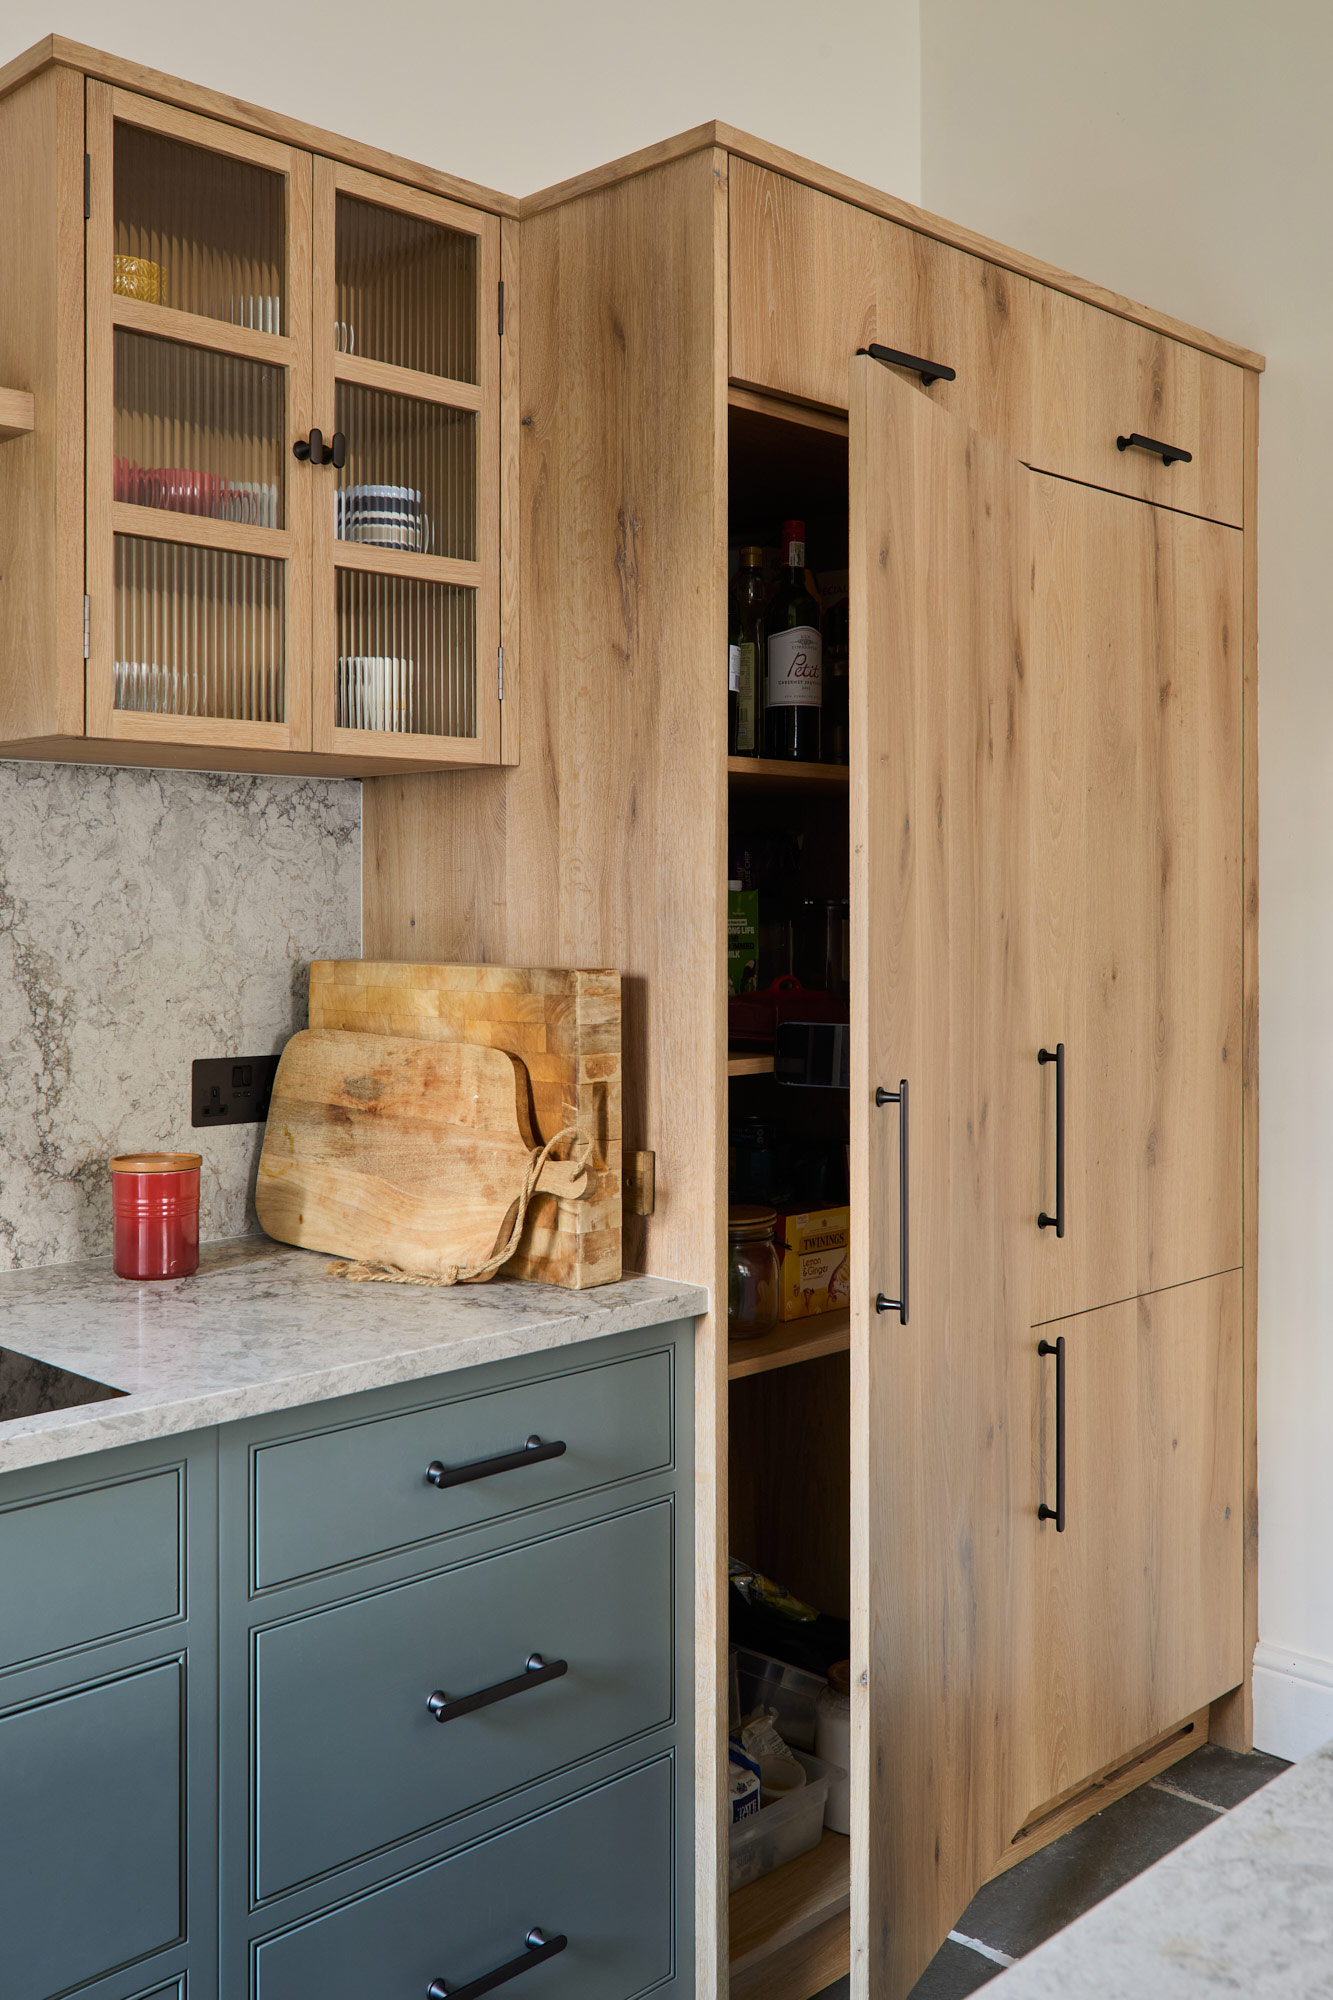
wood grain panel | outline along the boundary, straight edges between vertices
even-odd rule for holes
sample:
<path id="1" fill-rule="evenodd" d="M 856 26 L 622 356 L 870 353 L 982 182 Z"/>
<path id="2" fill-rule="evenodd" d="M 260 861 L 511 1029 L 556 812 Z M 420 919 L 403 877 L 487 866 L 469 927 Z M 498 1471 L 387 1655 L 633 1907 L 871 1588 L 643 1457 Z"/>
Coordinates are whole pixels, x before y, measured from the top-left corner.
<path id="1" fill-rule="evenodd" d="M 1058 1328 L 1067 1341 L 1067 1522 L 1062 1535 L 1049 1520 L 1039 1525 L 1031 1672 L 1038 1699 L 1030 1735 L 1032 1796 L 1052 1799 L 1195 1713 L 1239 1682 L 1242 1675 L 1243 1451 L 1242 1446 L 1241 1277 L 1238 1271 L 1066 1320 Z M 1040 1441 L 1031 1491 L 1054 1503 L 1055 1361 L 1038 1355 L 1034 1332 L 1027 1364 Z"/>
<path id="2" fill-rule="evenodd" d="M 0 383 L 32 398 L 33 425 L 27 435 L 11 435 L 3 451 L 4 503 L 0 511 L 0 741 L 84 732 L 84 678 L 82 640 L 84 533 L 83 511 L 84 381 L 82 171 L 84 113 L 82 80 L 69 72 L 49 71 L 0 104 L 0 263 L 9 275 L 0 297 Z"/>
<path id="3" fill-rule="evenodd" d="M 731 1895 L 731 1997 L 746 1995 L 758 2000 L 780 1995 L 786 2000 L 803 2000 L 822 1989 L 809 1981 L 816 1971 L 823 1973 L 823 1985 L 847 1970 L 849 1878 L 849 1840 L 826 1829 L 816 1847 Z M 838 1964 L 837 1939 L 841 1944 L 841 1969 Z"/>
<path id="4" fill-rule="evenodd" d="M 31 434 L 36 426 L 35 398 L 32 392 L 14 389 L 0 389 L 0 440 L 7 440 Z"/>
<path id="5" fill-rule="evenodd" d="M 1036 605 L 1031 664 L 1032 701 L 1042 753 L 1033 795 L 1036 929 L 1030 1093 L 1041 1106 L 1041 1154 L 1025 1171 L 1033 1268 L 1033 1320 L 1045 1321 L 1235 1267 L 1242 1261 L 1242 939 L 1241 934 L 1242 538 L 1236 531 L 1063 482 L 1037 480 Z M 1066 1237 L 1034 1227 L 1037 1212 L 1054 1208 L 1055 1065 L 1037 1066 L 1036 1048 L 1066 1042 Z"/>
<path id="6" fill-rule="evenodd" d="M 1030 474 L 872 360 L 852 362 L 851 489 L 852 1184 L 867 1191 L 852 1234 L 852 1955 L 854 1991 L 870 2000 L 902 2000 L 1035 1803 L 1029 1796 L 1027 1627 L 1035 1525 L 1021 1498 L 1030 1479 L 1031 1364 L 1021 1167 L 1037 1135 L 1027 1056 Z M 875 1299 L 900 1287 L 898 1106 L 875 1107 L 875 1088 L 910 1084 L 910 1321 L 875 1312 Z"/>
<path id="7" fill-rule="evenodd" d="M 731 1379 L 728 1440 L 730 1552 L 783 1582 L 801 1600 L 842 1619 L 850 1615 L 849 1546 L 850 1490 L 849 1362 L 846 1352 L 812 1356 L 805 1364 Z"/>

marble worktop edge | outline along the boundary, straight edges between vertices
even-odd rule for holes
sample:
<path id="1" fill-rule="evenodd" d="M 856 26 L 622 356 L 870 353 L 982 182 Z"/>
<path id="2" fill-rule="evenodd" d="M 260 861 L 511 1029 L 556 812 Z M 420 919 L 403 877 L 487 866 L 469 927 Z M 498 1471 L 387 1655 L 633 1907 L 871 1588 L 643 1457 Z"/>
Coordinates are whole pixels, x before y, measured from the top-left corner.
<path id="1" fill-rule="evenodd" d="M 0 1274 L 0 1347 L 126 1392 L 118 1398 L 0 1421 L 0 1473 L 175 1434 L 698 1316 L 708 1310 L 708 1293 L 692 1284 L 636 1275 L 583 1292 L 509 1282 L 453 1289 L 346 1282 L 328 1275 L 329 1257 L 250 1238 L 205 1248 L 196 1277 L 151 1286 L 117 1280 L 105 1260 Z"/>

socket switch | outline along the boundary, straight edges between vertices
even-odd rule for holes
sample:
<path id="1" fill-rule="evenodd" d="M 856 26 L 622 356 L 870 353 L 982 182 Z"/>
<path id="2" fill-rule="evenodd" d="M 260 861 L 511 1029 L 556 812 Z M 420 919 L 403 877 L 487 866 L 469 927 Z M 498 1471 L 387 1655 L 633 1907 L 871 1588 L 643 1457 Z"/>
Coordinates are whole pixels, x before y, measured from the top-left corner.
<path id="1" fill-rule="evenodd" d="M 266 1119 L 279 1060 L 277 1054 L 241 1058 L 225 1057 L 195 1060 L 192 1065 L 192 1126 L 198 1127 L 247 1122 L 261 1122 Z"/>

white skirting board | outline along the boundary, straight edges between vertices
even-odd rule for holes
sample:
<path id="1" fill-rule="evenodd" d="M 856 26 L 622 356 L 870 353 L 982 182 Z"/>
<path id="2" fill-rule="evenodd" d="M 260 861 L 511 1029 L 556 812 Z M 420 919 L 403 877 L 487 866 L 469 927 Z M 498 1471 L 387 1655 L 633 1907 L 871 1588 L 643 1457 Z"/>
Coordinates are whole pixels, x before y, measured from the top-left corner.
<path id="1" fill-rule="evenodd" d="M 1285 1758 L 1297 1760 L 1333 1739 L 1333 1662 L 1263 1642 L 1256 1647 L 1253 1678 L 1255 1748 Z"/>

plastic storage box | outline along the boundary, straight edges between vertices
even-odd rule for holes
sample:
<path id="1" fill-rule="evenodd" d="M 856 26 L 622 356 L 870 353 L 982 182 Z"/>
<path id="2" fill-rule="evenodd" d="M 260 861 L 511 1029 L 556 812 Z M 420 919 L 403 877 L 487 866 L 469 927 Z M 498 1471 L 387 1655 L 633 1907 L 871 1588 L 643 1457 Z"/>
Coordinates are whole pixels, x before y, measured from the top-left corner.
<path id="1" fill-rule="evenodd" d="M 775 1712 L 777 1733 L 794 1749 L 814 1752 L 818 1697 L 828 1684 L 823 1676 L 743 1648 L 736 1649 L 738 1692 L 742 1717 L 750 1715 L 757 1707 Z"/>
<path id="2" fill-rule="evenodd" d="M 839 1769 L 797 1751 L 795 1755 L 807 1772 L 807 1784 L 730 1827 L 729 1888 L 734 1891 L 814 1848 L 820 1840 L 828 1795 L 832 1782 L 842 1775 Z"/>

